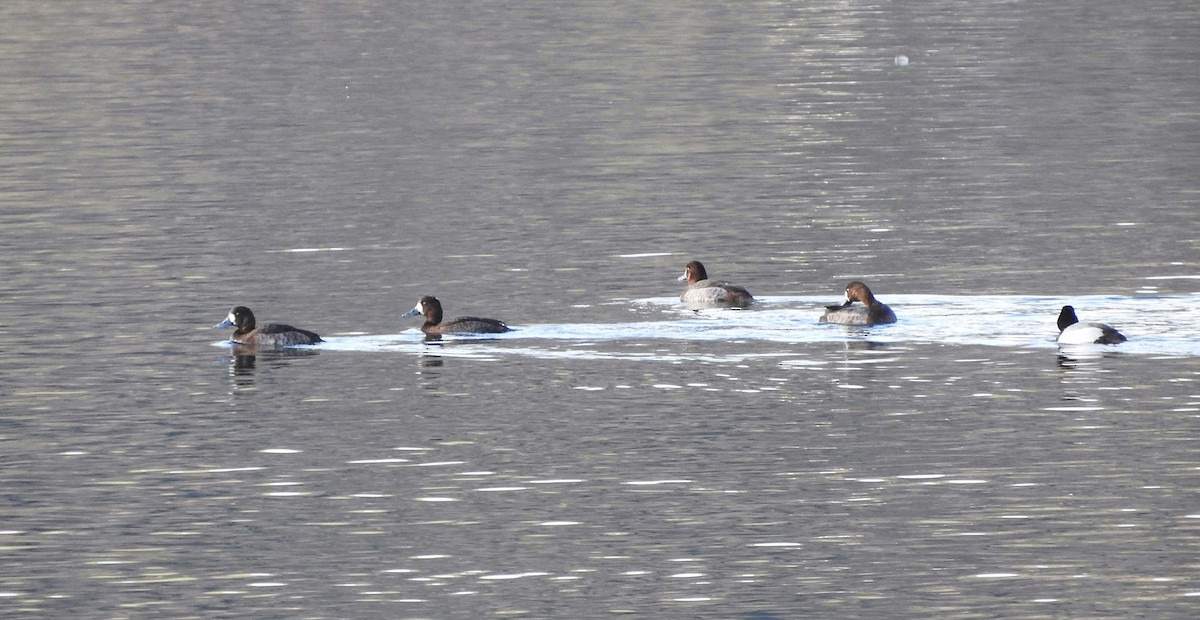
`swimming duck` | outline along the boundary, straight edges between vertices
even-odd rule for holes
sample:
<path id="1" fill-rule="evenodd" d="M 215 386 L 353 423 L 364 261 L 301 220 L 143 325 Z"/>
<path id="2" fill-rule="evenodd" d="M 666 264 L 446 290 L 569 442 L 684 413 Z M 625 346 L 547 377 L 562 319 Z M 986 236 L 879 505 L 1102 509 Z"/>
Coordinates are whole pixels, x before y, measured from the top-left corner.
<path id="1" fill-rule="evenodd" d="M 283 324 L 269 323 L 256 328 L 255 316 L 249 308 L 242 306 L 233 307 L 224 321 L 215 325 L 214 328 L 236 327 L 231 339 L 236 344 L 253 346 L 272 347 L 315 344 L 323 341 L 317 333 Z"/>
<path id="2" fill-rule="evenodd" d="M 688 282 L 688 286 L 680 297 L 681 301 L 691 305 L 704 306 L 717 306 L 739 308 L 748 307 L 754 300 L 752 296 L 745 288 L 725 282 L 708 279 L 705 267 L 698 261 L 692 261 L 686 264 L 684 274 L 677 279 Z"/>
<path id="3" fill-rule="evenodd" d="M 423 296 L 414 308 L 401 316 L 408 317 L 423 315 L 426 319 L 420 330 L 427 334 L 434 335 L 450 333 L 504 333 L 512 330 L 504 322 L 495 319 L 472 317 L 459 317 L 443 322 L 443 311 L 440 301 L 434 296 Z"/>
<path id="4" fill-rule="evenodd" d="M 1064 344 L 1116 344 L 1124 342 L 1128 339 L 1112 327 L 1106 324 L 1090 322 L 1083 323 L 1079 321 L 1072 306 L 1067 305 L 1062 307 L 1057 322 L 1060 332 L 1056 339 L 1057 342 Z"/>
<path id="5" fill-rule="evenodd" d="M 847 325 L 870 325 L 896 322 L 896 317 L 893 311 L 886 305 L 876 299 L 870 290 L 863 282 L 853 281 L 847 285 L 845 292 L 846 300 L 844 304 L 827 306 L 819 322 Z M 861 302 L 863 306 L 856 306 L 852 305 L 855 300 Z"/>

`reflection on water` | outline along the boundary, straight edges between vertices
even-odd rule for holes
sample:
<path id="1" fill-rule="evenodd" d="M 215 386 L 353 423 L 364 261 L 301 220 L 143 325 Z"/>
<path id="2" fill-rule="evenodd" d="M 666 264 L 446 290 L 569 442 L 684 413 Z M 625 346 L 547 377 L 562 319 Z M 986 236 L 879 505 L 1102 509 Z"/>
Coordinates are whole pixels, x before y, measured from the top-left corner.
<path id="1" fill-rule="evenodd" d="M 1108 362 L 1122 355 L 1111 346 L 1101 345 L 1061 345 L 1057 358 L 1057 363 L 1061 373 L 1059 380 L 1062 391 L 1061 400 L 1080 404 L 1059 410 L 1085 411 L 1102 410 L 1107 408 L 1103 403 L 1110 401 L 1121 392 L 1132 388 L 1113 383 L 1122 379 L 1114 375 Z"/>
<path id="2" fill-rule="evenodd" d="M 444 363 L 442 356 L 438 355 L 421 355 L 419 358 L 419 363 L 421 368 L 430 369 L 443 367 Z"/>
<path id="3" fill-rule="evenodd" d="M 233 355 L 229 360 L 230 376 L 234 379 L 235 387 L 246 387 L 253 384 L 253 375 L 256 368 L 257 358 L 254 354 Z"/>
<path id="4" fill-rule="evenodd" d="M 417 354 L 417 363 L 418 369 L 416 373 L 419 379 L 418 385 L 427 393 L 431 395 L 441 395 L 445 393 L 446 387 L 443 380 L 445 361 L 442 355 L 429 353 Z"/>
<path id="5" fill-rule="evenodd" d="M 863 338 L 863 339 L 850 340 L 842 343 L 847 351 L 877 351 L 897 346 L 895 343 L 879 342 L 865 339 L 869 334 L 864 331 L 853 335 Z"/>
<path id="6" fill-rule="evenodd" d="M 1077 369 L 1081 370 L 1098 367 L 1098 362 L 1104 358 L 1120 355 L 1120 351 L 1116 349 L 1116 345 L 1106 345 L 1086 344 L 1082 345 L 1059 345 L 1058 364 L 1065 369 Z"/>
<path id="7" fill-rule="evenodd" d="M 233 381 L 235 387 L 244 389 L 254 385 L 256 373 L 259 369 L 260 361 L 267 371 L 289 367 L 296 359 L 314 357 L 319 355 L 319 351 L 308 347 L 302 348 L 261 348 L 236 345 L 229 346 L 230 355 L 225 358 L 229 371 L 229 375 Z"/>

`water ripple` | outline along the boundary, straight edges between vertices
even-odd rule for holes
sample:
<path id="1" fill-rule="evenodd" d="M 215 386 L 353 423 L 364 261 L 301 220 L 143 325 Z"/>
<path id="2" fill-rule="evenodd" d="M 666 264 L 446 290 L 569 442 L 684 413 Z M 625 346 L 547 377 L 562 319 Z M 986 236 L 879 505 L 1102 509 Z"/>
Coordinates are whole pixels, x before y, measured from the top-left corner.
<path id="1" fill-rule="evenodd" d="M 819 343 L 881 344 L 928 343 L 1053 349 L 1058 309 L 1065 304 L 1075 305 L 1082 319 L 1112 323 L 1130 338 L 1119 347 L 1088 346 L 1071 349 L 1074 354 L 1113 352 L 1147 355 L 1200 356 L 1200 317 L 1195 296 L 1149 297 L 1096 296 L 1059 297 L 1039 296 L 980 296 L 890 295 L 885 298 L 901 317 L 896 324 L 867 327 L 848 327 L 817 323 L 824 304 L 836 301 L 829 297 L 765 296 L 754 310 L 684 310 L 674 298 L 651 298 L 625 301 L 643 317 L 652 316 L 656 319 L 611 323 L 553 323 L 518 325 L 508 334 L 448 336 L 438 342 L 427 342 L 415 328 L 398 334 L 335 336 L 315 348 L 322 350 L 392 352 L 494 360 L 515 354 L 547 359 L 602 359 L 733 362 L 777 356 L 796 356 L 795 349 L 747 348 L 746 352 L 682 350 L 669 344 L 697 342 L 802 344 Z M 646 350 L 646 341 L 666 341 L 667 347 Z M 888 357 L 863 361 L 884 364 Z"/>

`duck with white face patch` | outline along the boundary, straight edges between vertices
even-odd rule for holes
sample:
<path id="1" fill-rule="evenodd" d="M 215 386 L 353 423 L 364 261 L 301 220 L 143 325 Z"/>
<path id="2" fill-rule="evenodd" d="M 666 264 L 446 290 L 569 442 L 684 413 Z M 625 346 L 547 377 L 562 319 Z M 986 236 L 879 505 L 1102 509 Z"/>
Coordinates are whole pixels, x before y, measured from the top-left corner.
<path id="1" fill-rule="evenodd" d="M 285 324 L 269 323 L 258 327 L 253 312 L 245 306 L 237 306 L 232 308 L 224 321 L 213 326 L 215 328 L 236 327 L 230 341 L 240 345 L 264 347 L 275 347 L 316 344 L 323 341 L 319 335 L 314 332 L 297 328 Z"/>
<path id="2" fill-rule="evenodd" d="M 434 296 L 423 296 L 412 310 L 405 313 L 402 317 L 424 316 L 425 321 L 421 327 L 422 332 L 431 335 L 437 335 L 453 333 L 504 333 L 512 330 L 503 322 L 496 319 L 465 316 L 443 321 L 443 310 L 440 301 Z"/>

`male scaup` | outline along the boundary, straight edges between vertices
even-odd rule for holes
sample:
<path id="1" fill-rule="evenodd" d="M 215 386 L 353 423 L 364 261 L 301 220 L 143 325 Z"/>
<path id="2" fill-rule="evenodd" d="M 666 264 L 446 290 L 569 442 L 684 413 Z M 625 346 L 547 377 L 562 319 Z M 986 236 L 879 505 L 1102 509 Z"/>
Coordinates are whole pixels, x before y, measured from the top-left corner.
<path id="1" fill-rule="evenodd" d="M 504 333 L 512 330 L 504 322 L 495 319 L 472 317 L 459 317 L 443 322 L 443 311 L 440 301 L 434 296 L 423 296 L 414 308 L 401 316 L 408 317 L 423 315 L 426 319 L 420 330 L 429 335 L 437 335 L 451 333 Z"/>
<path id="2" fill-rule="evenodd" d="M 870 290 L 863 282 L 853 281 L 847 285 L 845 292 L 846 300 L 844 304 L 827 306 L 819 322 L 847 325 L 870 325 L 896 322 L 896 317 L 893 311 L 886 305 L 876 299 Z M 861 302 L 863 306 L 856 306 L 852 305 L 855 300 Z"/>
<path id="3" fill-rule="evenodd" d="M 232 308 L 225 320 L 215 325 L 214 328 L 236 327 L 231 339 L 235 344 L 268 347 L 317 344 L 323 341 L 319 335 L 311 331 L 295 328 L 290 325 L 271 323 L 257 327 L 254 315 L 249 308 L 242 306 Z"/>
<path id="4" fill-rule="evenodd" d="M 754 300 L 752 296 L 745 288 L 725 282 L 708 279 L 705 267 L 698 261 L 692 261 L 686 264 L 684 274 L 677 279 L 688 282 L 688 286 L 680 297 L 681 301 L 691 305 L 704 306 L 717 306 L 737 308 L 744 308 L 749 306 Z"/>
<path id="5" fill-rule="evenodd" d="M 1090 322 L 1083 323 L 1079 321 L 1072 306 L 1067 305 L 1062 307 L 1057 322 L 1060 332 L 1056 339 L 1057 342 L 1064 344 L 1116 344 L 1124 342 L 1128 339 L 1112 327 L 1106 324 Z"/>

